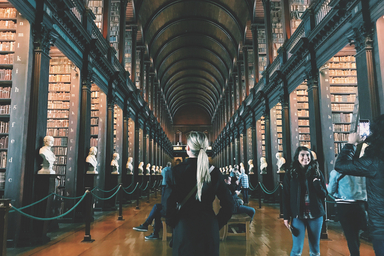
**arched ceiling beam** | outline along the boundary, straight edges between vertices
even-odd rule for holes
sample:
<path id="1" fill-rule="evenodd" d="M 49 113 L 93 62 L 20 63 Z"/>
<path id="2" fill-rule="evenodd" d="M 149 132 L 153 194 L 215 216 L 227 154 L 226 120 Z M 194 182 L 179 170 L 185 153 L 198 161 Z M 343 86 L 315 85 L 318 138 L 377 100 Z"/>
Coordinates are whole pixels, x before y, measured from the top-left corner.
<path id="1" fill-rule="evenodd" d="M 181 90 L 192 88 L 196 88 L 200 90 L 204 90 L 208 95 L 214 95 L 214 102 L 217 103 L 219 98 L 219 95 L 216 95 L 209 86 L 205 85 L 205 84 L 192 81 L 188 82 L 186 82 L 178 85 L 174 85 L 171 87 L 175 88 L 170 90 L 168 95 L 166 95 L 165 94 L 166 98 L 172 99 L 174 97 L 175 93 Z"/>
<path id="2" fill-rule="evenodd" d="M 201 88 L 197 88 L 192 86 L 186 87 L 183 86 L 183 88 L 180 92 L 180 90 L 176 90 L 171 93 L 170 100 L 170 105 L 179 97 L 185 94 L 188 95 L 190 95 L 190 93 L 194 93 L 202 95 L 210 102 L 213 108 L 217 104 L 217 100 L 213 98 L 212 98 L 211 94 L 208 94 L 205 90 Z"/>
<path id="3" fill-rule="evenodd" d="M 207 106 L 211 113 L 215 112 L 214 111 L 214 106 L 213 104 L 205 94 L 203 94 L 196 92 L 191 92 L 187 94 L 184 94 L 186 93 L 180 95 L 171 102 L 169 103 L 170 109 L 170 111 L 179 103 L 182 101 L 188 100 L 192 100 L 199 101 Z"/>
<path id="4" fill-rule="evenodd" d="M 173 117 L 175 115 L 176 111 L 179 107 L 179 105 L 185 104 L 186 105 L 192 103 L 196 105 L 198 105 L 202 107 L 207 111 L 211 118 L 212 118 L 213 112 L 211 108 L 206 102 L 195 98 L 196 99 L 186 99 L 181 102 L 175 104 L 174 109 L 170 109 L 170 111 Z"/>

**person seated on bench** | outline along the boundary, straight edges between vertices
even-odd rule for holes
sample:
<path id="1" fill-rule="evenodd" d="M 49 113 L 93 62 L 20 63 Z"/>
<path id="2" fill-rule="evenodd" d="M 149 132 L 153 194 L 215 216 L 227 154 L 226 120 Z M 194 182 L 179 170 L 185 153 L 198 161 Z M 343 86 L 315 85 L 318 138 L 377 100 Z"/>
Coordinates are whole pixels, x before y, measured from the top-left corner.
<path id="1" fill-rule="evenodd" d="M 235 187 L 236 183 L 231 182 L 232 180 L 233 179 L 229 176 L 228 175 L 225 179 L 226 184 L 228 184 L 228 187 L 232 195 L 235 202 L 235 206 L 234 209 L 233 214 L 237 214 L 244 213 L 250 216 L 251 218 L 251 223 L 252 221 L 255 213 L 255 209 L 251 207 L 243 205 L 243 201 L 237 196 L 240 194 L 240 190 L 235 190 Z"/>

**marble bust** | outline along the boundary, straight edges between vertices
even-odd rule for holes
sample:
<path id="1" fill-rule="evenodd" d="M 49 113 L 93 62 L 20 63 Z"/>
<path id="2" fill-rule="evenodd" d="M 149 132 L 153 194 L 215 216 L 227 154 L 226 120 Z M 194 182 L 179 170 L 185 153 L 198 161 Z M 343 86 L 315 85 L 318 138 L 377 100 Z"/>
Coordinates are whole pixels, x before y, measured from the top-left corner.
<path id="1" fill-rule="evenodd" d="M 112 170 L 111 174 L 119 174 L 119 165 L 118 161 L 120 158 L 119 159 L 119 155 L 118 153 L 114 153 L 113 156 L 111 163 Z"/>
<path id="2" fill-rule="evenodd" d="M 95 147 L 91 147 L 89 151 L 89 153 L 85 160 L 88 165 L 87 171 L 86 174 L 98 174 L 97 169 L 97 161 L 96 157 L 97 153 L 97 148 Z"/>
<path id="3" fill-rule="evenodd" d="M 154 165 L 152 165 L 151 171 L 151 175 L 154 175 L 155 174 L 155 170 L 156 166 Z"/>
<path id="4" fill-rule="evenodd" d="M 155 170 L 155 174 L 158 175 L 159 175 L 159 166 L 156 166 Z"/>
<path id="5" fill-rule="evenodd" d="M 42 167 L 38 172 L 38 174 L 56 174 L 56 173 L 53 169 L 54 161 L 55 163 L 56 158 L 55 154 L 52 152 L 51 147 L 52 147 L 54 142 L 54 138 L 51 136 L 45 136 L 43 142 L 44 140 L 44 145 L 39 151 L 39 155 L 42 157 L 43 161 L 41 165 Z"/>
<path id="6" fill-rule="evenodd" d="M 159 169 L 159 176 L 162 172 L 162 166 L 160 166 Z"/>
<path id="7" fill-rule="evenodd" d="M 251 158 L 248 162 L 249 168 L 249 174 L 254 174 L 254 169 L 253 171 L 254 168 L 253 161 Z"/>
<path id="8" fill-rule="evenodd" d="M 278 152 L 277 154 L 276 152 L 277 163 L 278 164 L 276 164 L 278 168 L 277 173 L 285 173 L 285 165 L 286 161 L 285 158 L 284 158 L 282 153 Z"/>
<path id="9" fill-rule="evenodd" d="M 265 157 L 261 157 L 260 160 L 260 174 L 267 174 L 267 168 L 268 164 Z"/>
<path id="10" fill-rule="evenodd" d="M 138 168 L 138 175 L 143 175 L 143 169 L 144 163 L 142 162 L 140 162 Z"/>
<path id="11" fill-rule="evenodd" d="M 128 157 L 127 164 L 126 162 L 127 175 L 133 175 L 133 159 L 132 157 Z"/>
<path id="12" fill-rule="evenodd" d="M 151 165 L 149 162 L 146 166 L 145 176 L 146 175 L 150 175 L 150 174 L 151 168 L 150 170 Z"/>

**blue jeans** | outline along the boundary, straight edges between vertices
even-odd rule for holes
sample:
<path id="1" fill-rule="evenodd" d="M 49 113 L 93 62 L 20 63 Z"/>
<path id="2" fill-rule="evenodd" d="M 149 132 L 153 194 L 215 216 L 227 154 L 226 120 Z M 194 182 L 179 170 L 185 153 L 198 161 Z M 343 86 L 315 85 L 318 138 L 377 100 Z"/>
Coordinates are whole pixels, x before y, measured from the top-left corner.
<path id="1" fill-rule="evenodd" d="M 378 239 L 373 239 L 373 246 L 375 253 L 376 256 L 384 256 L 384 240 Z"/>
<path id="2" fill-rule="evenodd" d="M 162 204 L 155 204 L 152 209 L 148 217 L 145 222 L 147 225 L 151 225 L 153 221 L 154 220 L 155 220 L 154 233 L 157 234 L 158 234 L 160 230 L 162 225 L 161 220 L 161 216 Z"/>
<path id="3" fill-rule="evenodd" d="M 307 229 L 308 235 L 309 245 L 310 251 L 309 256 L 320 256 L 320 238 L 322 225 L 323 221 L 323 216 L 313 219 L 303 219 L 293 218 L 291 225 L 295 229 L 298 234 L 295 237 L 292 233 L 293 244 L 290 256 L 298 256 L 302 255 L 303 248 L 305 235 L 305 229 Z"/>
<path id="4" fill-rule="evenodd" d="M 248 188 L 242 188 L 243 200 L 246 205 L 248 202 Z"/>
<path id="5" fill-rule="evenodd" d="M 251 218 L 251 223 L 252 221 L 255 213 L 255 209 L 254 208 L 242 205 L 240 205 L 239 207 L 238 205 L 237 213 L 244 213 L 250 216 Z"/>

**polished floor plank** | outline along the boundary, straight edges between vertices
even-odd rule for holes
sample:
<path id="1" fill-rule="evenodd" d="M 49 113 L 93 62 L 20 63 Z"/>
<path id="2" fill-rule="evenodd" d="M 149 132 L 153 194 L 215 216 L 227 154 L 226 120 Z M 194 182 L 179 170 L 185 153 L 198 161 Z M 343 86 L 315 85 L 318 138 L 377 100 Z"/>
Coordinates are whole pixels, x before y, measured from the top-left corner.
<path id="1" fill-rule="evenodd" d="M 109 255 L 114 256 L 127 255 L 132 256 L 153 255 L 170 256 L 172 252 L 167 243 L 157 240 L 145 241 L 144 236 L 149 235 L 152 231 L 152 227 L 146 232 L 136 232 L 132 228 L 139 225 L 145 221 L 154 203 L 160 202 L 160 198 L 156 199 L 151 198 L 151 203 L 142 202 L 139 210 L 135 210 L 135 205 L 131 205 L 126 207 L 123 214 L 125 221 L 117 221 L 117 213 L 110 213 L 94 222 L 91 227 L 91 237 L 96 240 L 92 243 L 82 243 L 84 235 L 84 229 L 78 229 L 64 234 L 45 245 L 34 248 L 21 254 L 9 249 L 7 255 L 62 256 L 73 256 L 77 255 L 86 256 L 102 256 Z M 282 219 L 278 218 L 279 210 L 277 205 L 263 205 L 261 209 L 258 209 L 258 202 L 251 200 L 249 205 L 256 208 L 256 213 L 250 229 L 250 240 L 246 242 L 244 237 L 228 237 L 225 241 L 220 243 L 220 256 L 245 255 L 276 256 L 288 256 L 292 245 L 291 233 L 284 227 Z M 349 253 L 345 239 L 337 226 L 338 224 L 332 224 L 328 231 L 329 239 L 321 240 L 321 255 L 338 256 L 348 256 Z M 372 245 L 364 241 L 361 241 L 361 255 L 368 256 L 374 256 Z M 306 239 L 303 252 L 303 255 L 308 255 L 309 247 Z"/>

